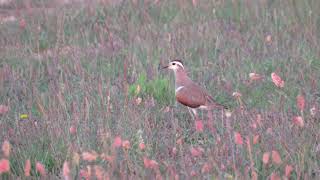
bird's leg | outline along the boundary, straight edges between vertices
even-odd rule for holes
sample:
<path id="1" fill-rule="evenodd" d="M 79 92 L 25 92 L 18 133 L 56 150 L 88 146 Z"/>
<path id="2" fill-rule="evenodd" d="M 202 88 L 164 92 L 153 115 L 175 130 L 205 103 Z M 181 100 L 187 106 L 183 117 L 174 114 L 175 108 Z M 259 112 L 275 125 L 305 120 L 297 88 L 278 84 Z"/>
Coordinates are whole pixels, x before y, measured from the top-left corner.
<path id="1" fill-rule="evenodd" d="M 192 108 L 189 108 L 188 106 L 189 113 L 190 113 L 192 117 L 194 117 L 195 120 L 199 120 L 196 109 Z"/>
<path id="2" fill-rule="evenodd" d="M 188 111 L 191 117 L 194 118 L 194 116 L 191 110 L 192 109 L 188 107 Z"/>

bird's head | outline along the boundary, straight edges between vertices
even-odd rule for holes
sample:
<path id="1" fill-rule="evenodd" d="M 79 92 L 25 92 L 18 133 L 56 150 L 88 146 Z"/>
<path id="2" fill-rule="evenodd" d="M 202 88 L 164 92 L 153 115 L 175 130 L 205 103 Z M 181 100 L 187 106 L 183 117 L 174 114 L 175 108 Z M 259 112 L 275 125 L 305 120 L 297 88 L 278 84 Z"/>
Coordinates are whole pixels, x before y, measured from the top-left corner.
<path id="1" fill-rule="evenodd" d="M 161 68 L 164 69 L 170 69 L 176 71 L 179 69 L 184 69 L 183 62 L 180 60 L 173 60 L 169 62 L 168 65 L 167 65 Z"/>

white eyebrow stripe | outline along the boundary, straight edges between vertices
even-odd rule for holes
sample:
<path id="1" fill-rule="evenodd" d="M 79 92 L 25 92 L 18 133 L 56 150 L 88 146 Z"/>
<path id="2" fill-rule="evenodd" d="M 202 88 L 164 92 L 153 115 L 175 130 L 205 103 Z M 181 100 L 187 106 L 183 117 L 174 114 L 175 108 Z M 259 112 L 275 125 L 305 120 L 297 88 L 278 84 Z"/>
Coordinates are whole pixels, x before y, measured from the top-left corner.
<path id="1" fill-rule="evenodd" d="M 183 67 L 182 63 L 175 61 L 175 63 L 179 65 L 184 69 L 184 65 Z"/>
<path id="2" fill-rule="evenodd" d="M 178 86 L 180 87 L 176 88 L 175 93 L 176 93 L 183 88 L 185 87 L 183 86 Z"/>

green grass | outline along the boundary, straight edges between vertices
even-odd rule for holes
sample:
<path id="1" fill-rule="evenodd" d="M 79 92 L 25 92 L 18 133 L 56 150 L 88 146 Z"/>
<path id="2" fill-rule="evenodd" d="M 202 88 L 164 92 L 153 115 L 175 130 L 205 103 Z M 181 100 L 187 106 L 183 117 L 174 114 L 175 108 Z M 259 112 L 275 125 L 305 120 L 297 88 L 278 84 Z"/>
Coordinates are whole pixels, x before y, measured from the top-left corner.
<path id="1" fill-rule="evenodd" d="M 290 165 L 294 168 L 289 179 L 319 179 L 319 146 L 318 139 L 320 98 L 319 93 L 320 86 L 319 25 L 319 1 L 235 1 L 198 1 L 195 7 L 191 1 L 126 1 L 107 4 L 95 2 L 88 4 L 57 5 L 42 1 L 31 1 L 29 11 L 20 0 L 2 8 L 6 14 L 0 14 L 0 105 L 9 106 L 9 111 L 0 115 L 0 143 L 8 139 L 12 147 L 10 157 L 10 172 L 0 175 L 4 179 L 24 178 L 24 163 L 30 158 L 32 166 L 31 175 L 35 177 L 41 176 L 35 169 L 35 162 L 40 162 L 45 166 L 48 178 L 61 178 L 63 163 L 69 162 L 71 180 L 76 179 L 91 168 L 92 176 L 96 176 L 94 168 L 101 167 L 105 177 L 118 178 L 152 179 L 161 177 L 167 179 L 175 177 L 185 179 L 196 173 L 196 179 L 250 179 L 253 172 L 257 173 L 259 179 L 270 179 L 271 175 L 285 176 L 285 166 Z M 158 71 L 158 66 L 177 58 L 182 59 L 191 78 L 207 89 L 216 101 L 229 107 L 233 114 L 228 118 L 219 110 L 212 111 L 212 116 L 204 111 L 199 113 L 204 125 L 204 132 L 196 131 L 194 121 L 185 107 L 174 101 L 174 79 L 171 71 Z M 111 156 L 113 160 L 100 157 L 90 163 L 81 156 L 79 162 L 74 157 L 90 151 Z M 278 165 L 271 160 L 265 165 L 262 160 L 263 153 L 278 150 L 282 162 Z M 113 147 L 116 135 L 130 142 L 130 149 Z M 271 80 L 271 72 L 276 72 L 285 82 L 284 88 L 277 88 Z M 303 93 L 306 101 L 306 107 L 302 113 L 296 106 L 296 96 Z M 292 122 L 293 116 L 303 116 L 304 127 L 299 127 Z M 240 132 L 244 141 L 243 145 L 235 145 L 234 132 Z M 144 158 L 155 160 L 159 164 L 151 169 L 144 164 Z M 248 74 L 253 72 L 260 74 L 263 79 L 251 82 Z M 191 148 L 203 148 L 202 156 L 192 156 Z M 16 21 L 4 22 L 2 18 L 9 14 L 17 17 Z M 257 135 L 261 138 L 257 144 L 252 144 L 252 138 Z M 251 153 L 246 143 L 246 137 L 251 138 Z M 240 100 L 232 96 L 235 91 L 242 94 Z M 21 120 L 20 114 L 28 114 L 29 118 Z M 27 22 L 24 28 L 19 23 L 23 19 Z M 143 151 L 139 146 L 142 141 L 146 146 Z M 313 108 L 317 111 L 314 115 L 309 111 Z M 259 114 L 262 119 L 260 125 L 257 119 Z M 20 8 L 19 17 L 14 8 Z M 209 164 L 209 170 L 205 170 L 205 164 Z M 0 159 L 7 158 L 0 154 Z M 76 132 L 69 131 L 74 127 Z M 272 40 L 267 40 L 269 34 Z"/>

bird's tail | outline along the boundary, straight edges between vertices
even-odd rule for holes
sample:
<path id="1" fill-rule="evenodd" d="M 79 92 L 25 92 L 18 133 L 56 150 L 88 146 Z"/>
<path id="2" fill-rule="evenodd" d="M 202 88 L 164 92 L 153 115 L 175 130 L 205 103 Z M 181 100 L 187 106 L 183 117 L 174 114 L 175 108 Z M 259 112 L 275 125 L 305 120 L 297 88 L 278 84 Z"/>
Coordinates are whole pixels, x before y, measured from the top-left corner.
<path id="1" fill-rule="evenodd" d="M 215 103 L 209 103 L 211 104 L 207 105 L 207 107 L 209 110 L 214 109 L 218 109 L 229 110 L 229 108 L 225 105 L 224 105 L 217 103 L 213 102 Z"/>
<path id="2" fill-rule="evenodd" d="M 215 109 L 219 108 L 220 109 L 229 110 L 229 108 L 225 105 L 218 103 L 210 96 L 207 96 L 207 98 L 209 101 L 208 105 L 207 106 L 208 109 Z"/>

